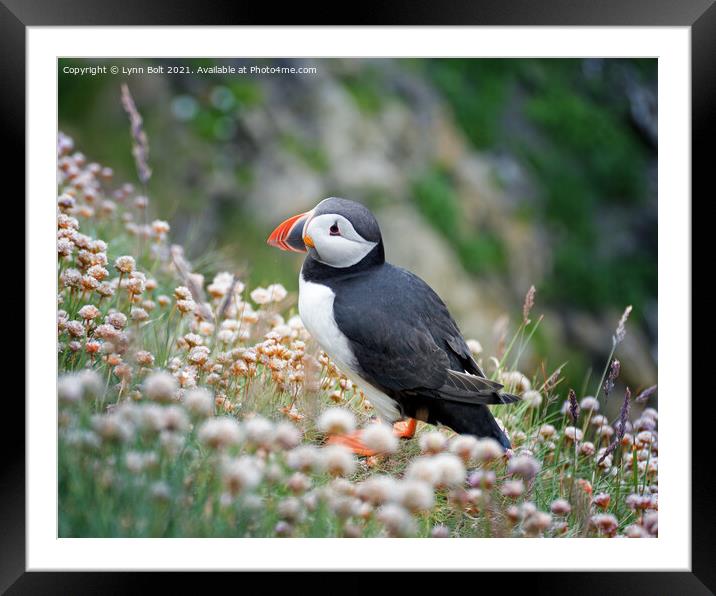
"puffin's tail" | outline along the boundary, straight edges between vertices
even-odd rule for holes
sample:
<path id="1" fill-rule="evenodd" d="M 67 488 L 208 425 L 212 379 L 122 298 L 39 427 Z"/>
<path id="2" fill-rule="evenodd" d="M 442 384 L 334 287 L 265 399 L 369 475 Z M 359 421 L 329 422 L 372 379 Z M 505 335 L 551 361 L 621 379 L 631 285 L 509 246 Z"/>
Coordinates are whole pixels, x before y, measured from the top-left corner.
<path id="1" fill-rule="evenodd" d="M 442 424 L 461 434 L 469 434 L 479 438 L 490 437 L 499 442 L 504 449 L 510 449 L 511 445 L 509 440 L 498 424 L 487 406 L 477 402 L 459 401 L 438 397 L 434 395 L 414 395 L 404 400 L 400 400 L 404 415 L 422 420 L 430 424 Z"/>
<path id="2" fill-rule="evenodd" d="M 510 441 L 495 419 L 487 406 L 479 404 L 471 404 L 451 402 L 445 402 L 442 408 L 440 423 L 449 427 L 457 433 L 474 435 L 479 438 L 489 437 L 498 441 L 504 449 L 511 449 Z"/>

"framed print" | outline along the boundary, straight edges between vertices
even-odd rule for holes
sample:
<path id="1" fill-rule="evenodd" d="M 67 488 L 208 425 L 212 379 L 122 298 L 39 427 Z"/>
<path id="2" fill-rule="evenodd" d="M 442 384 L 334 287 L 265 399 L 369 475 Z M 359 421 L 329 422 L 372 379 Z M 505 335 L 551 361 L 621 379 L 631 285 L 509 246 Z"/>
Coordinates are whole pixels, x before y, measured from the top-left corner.
<path id="1" fill-rule="evenodd" d="M 210 8 L 98 11 L 92 3 L 3 5 L 5 87 L 3 117 L 26 154 L 26 457 L 11 449 L 4 465 L 2 586 L 11 592 L 130 590 L 137 576 L 116 571 L 418 571 L 521 571 L 516 581 L 534 585 L 534 571 L 564 571 L 568 585 L 590 593 L 618 586 L 632 593 L 708 593 L 715 587 L 705 425 L 691 394 L 691 182 L 705 181 L 703 151 L 690 151 L 711 116 L 715 11 L 708 2 L 650 6 L 635 2 L 598 10 L 555 1 L 549 17 L 522 3 L 505 16 L 496 5 L 438 11 L 421 3 L 403 15 L 396 6 L 361 26 L 269 26 L 262 15 L 235 18 Z M 16 150 L 10 172 L 23 170 Z"/>

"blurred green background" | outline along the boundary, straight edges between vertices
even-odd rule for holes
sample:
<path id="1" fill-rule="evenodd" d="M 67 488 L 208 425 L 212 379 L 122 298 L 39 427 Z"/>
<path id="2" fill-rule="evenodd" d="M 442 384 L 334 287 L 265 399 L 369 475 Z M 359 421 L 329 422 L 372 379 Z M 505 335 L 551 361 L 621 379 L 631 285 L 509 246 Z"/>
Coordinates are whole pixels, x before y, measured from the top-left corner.
<path id="1" fill-rule="evenodd" d="M 206 271 L 238 270 L 253 284 L 281 283 L 295 291 L 300 260 L 265 246 L 265 238 L 280 220 L 333 195 L 362 201 L 375 211 L 382 227 L 389 260 L 411 269 L 426 279 L 447 302 L 467 336 L 479 338 L 489 355 L 497 348 L 504 329 L 520 324 L 522 298 L 532 283 L 538 290 L 534 314 L 546 314 L 523 368 L 529 375 L 544 362 L 548 373 L 565 359 L 568 382 L 579 389 L 592 368 L 597 379 L 611 344 L 610 337 L 625 305 L 634 305 L 627 341 L 620 348 L 625 379 L 635 388 L 656 383 L 657 309 L 657 61 L 653 59 L 447 59 L 375 60 L 341 59 L 299 60 L 214 59 L 110 60 L 60 59 L 59 64 L 59 126 L 89 158 L 114 167 L 117 181 L 136 182 L 128 123 L 119 100 L 120 83 L 128 83 L 146 125 L 153 176 L 148 187 L 154 216 L 171 221 L 173 241 L 184 244 L 190 257 Z M 164 66 L 162 74 L 72 75 L 64 70 L 95 65 L 129 67 Z M 198 67 L 315 67 L 314 73 L 197 73 Z M 191 73 L 168 73 L 170 67 L 189 69 Z"/>

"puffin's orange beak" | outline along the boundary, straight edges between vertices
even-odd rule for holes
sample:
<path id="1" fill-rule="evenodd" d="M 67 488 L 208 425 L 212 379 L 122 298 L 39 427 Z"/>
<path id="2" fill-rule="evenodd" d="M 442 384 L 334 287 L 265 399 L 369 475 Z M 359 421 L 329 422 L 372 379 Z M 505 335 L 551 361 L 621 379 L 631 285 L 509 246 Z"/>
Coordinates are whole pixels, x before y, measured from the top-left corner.
<path id="1" fill-rule="evenodd" d="M 271 234 L 267 240 L 268 244 L 286 251 L 299 252 L 307 252 L 306 245 L 311 246 L 310 238 L 306 237 L 304 240 L 303 231 L 305 225 L 312 214 L 312 210 L 291 217 L 281 223 Z"/>

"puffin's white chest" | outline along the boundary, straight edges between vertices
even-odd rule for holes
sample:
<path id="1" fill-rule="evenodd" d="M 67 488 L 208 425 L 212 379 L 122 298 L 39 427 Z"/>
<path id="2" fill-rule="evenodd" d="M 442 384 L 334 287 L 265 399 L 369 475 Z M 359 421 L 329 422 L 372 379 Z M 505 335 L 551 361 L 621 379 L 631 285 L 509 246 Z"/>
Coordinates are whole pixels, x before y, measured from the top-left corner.
<path id="1" fill-rule="evenodd" d="M 320 346 L 331 358 L 346 376 L 359 386 L 376 410 L 380 417 L 386 421 L 391 422 L 400 418 L 400 413 L 394 401 L 382 392 L 362 379 L 357 373 L 357 362 L 346 337 L 340 330 L 334 318 L 333 307 L 335 294 L 330 287 L 317 283 L 304 281 L 302 273 L 299 278 L 299 298 L 298 303 L 299 313 L 303 323 L 307 330 Z"/>
<path id="2" fill-rule="evenodd" d="M 334 293 L 329 287 L 321 284 L 305 281 L 301 273 L 299 280 L 299 295 L 298 308 L 303 324 L 322 349 L 327 352 L 342 370 L 349 368 L 352 372 L 356 367 L 355 358 L 347 340 L 336 324 L 333 313 Z"/>

